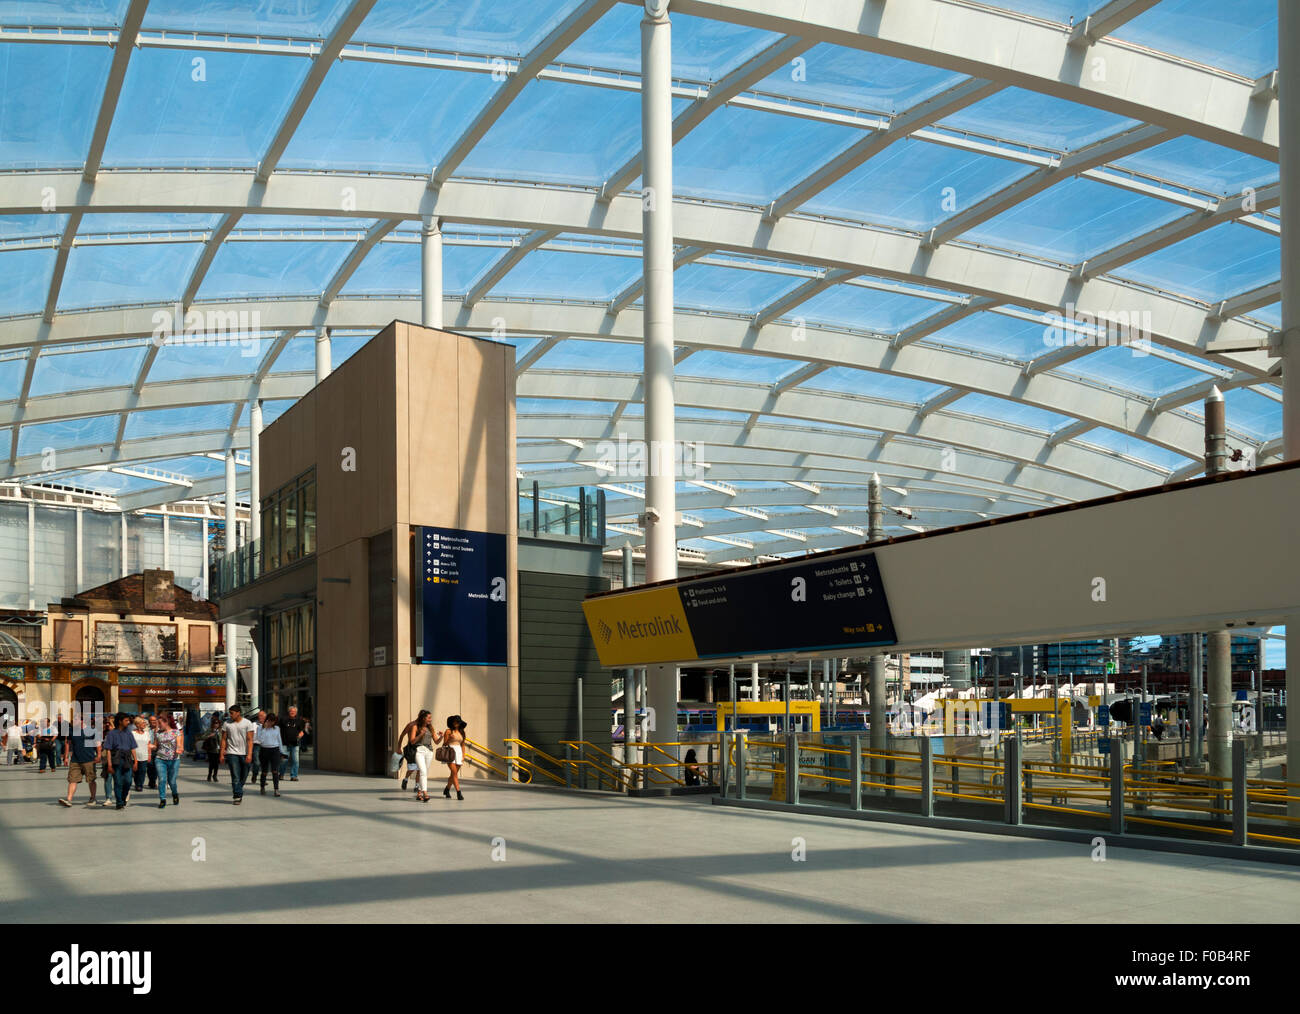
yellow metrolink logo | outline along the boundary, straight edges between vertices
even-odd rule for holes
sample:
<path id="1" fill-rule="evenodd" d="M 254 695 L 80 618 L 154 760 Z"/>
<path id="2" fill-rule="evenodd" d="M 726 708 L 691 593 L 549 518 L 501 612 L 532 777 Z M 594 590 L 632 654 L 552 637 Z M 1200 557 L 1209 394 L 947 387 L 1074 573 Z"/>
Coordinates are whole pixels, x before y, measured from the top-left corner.
<path id="1" fill-rule="evenodd" d="M 675 586 L 640 590 L 587 600 L 582 605 L 602 666 L 612 667 L 698 660 L 698 655 L 680 596 Z"/>

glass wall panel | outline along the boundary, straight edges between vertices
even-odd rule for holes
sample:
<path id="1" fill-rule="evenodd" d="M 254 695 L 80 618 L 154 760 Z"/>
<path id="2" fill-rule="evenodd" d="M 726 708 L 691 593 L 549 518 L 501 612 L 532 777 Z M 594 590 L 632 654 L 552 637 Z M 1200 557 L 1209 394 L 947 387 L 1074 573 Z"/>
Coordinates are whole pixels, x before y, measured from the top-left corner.
<path id="1" fill-rule="evenodd" d="M 293 562 L 299 558 L 298 537 L 298 513 L 297 490 L 292 486 L 285 492 L 282 503 L 283 507 L 283 525 L 282 538 L 285 562 Z"/>
<path id="2" fill-rule="evenodd" d="M 48 604 L 75 593 L 76 573 L 76 514 L 71 510 L 36 506 L 35 514 L 35 551 L 37 563 L 33 595 L 36 609 L 45 609 Z"/>
<path id="3" fill-rule="evenodd" d="M 88 590 L 117 579 L 121 576 L 121 515 L 84 511 L 82 540 L 83 562 L 82 570 L 83 586 L 78 592 Z"/>
<path id="4" fill-rule="evenodd" d="M 175 583 L 197 597 L 202 591 L 203 539 L 203 520 L 172 517 L 169 521 L 169 543 L 170 565 L 175 575 Z"/>
<path id="5" fill-rule="evenodd" d="M 314 554 L 316 541 L 316 484 L 314 474 L 309 480 L 304 491 L 304 504 L 302 516 L 303 533 L 302 538 L 302 547 L 304 555 Z"/>
<path id="6" fill-rule="evenodd" d="M 28 607 L 27 569 L 28 551 L 27 537 L 28 529 L 27 505 L 19 503 L 0 503 L 0 560 L 3 564 L 0 568 L 0 607 L 24 609 Z"/>
<path id="7" fill-rule="evenodd" d="M 127 517 L 128 574 L 135 574 L 147 569 L 162 568 L 164 564 L 163 545 L 163 529 L 161 517 L 131 515 Z"/>

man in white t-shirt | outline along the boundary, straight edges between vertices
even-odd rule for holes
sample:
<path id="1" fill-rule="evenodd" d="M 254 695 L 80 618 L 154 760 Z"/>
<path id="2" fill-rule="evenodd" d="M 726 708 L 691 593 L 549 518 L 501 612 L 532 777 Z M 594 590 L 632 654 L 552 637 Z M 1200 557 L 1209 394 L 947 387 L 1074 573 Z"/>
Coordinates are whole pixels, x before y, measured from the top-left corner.
<path id="1" fill-rule="evenodd" d="M 253 723 L 243 717 L 241 708 L 237 705 L 233 705 L 230 710 L 230 720 L 225 723 L 222 728 L 220 751 L 220 761 L 226 763 L 231 775 L 234 805 L 242 803 L 243 788 L 250 770 L 254 745 L 254 733 L 256 728 Z"/>

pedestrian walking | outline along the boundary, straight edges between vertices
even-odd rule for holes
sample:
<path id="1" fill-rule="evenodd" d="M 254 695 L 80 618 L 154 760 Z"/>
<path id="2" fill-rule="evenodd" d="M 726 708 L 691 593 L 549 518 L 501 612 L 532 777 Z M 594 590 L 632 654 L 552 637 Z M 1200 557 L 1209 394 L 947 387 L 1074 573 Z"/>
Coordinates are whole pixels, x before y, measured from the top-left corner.
<path id="1" fill-rule="evenodd" d="M 280 772 L 282 776 L 288 772 L 290 782 L 298 782 L 299 774 L 300 743 L 306 731 L 306 721 L 299 716 L 299 710 L 296 705 L 290 705 L 286 717 L 280 720 L 279 725 L 283 745 Z"/>
<path id="2" fill-rule="evenodd" d="M 280 797 L 279 785 L 281 776 L 280 769 L 282 737 L 278 724 L 278 716 L 273 713 L 266 714 L 260 727 L 256 732 L 256 743 L 260 759 L 260 782 L 261 794 L 265 796 L 268 771 L 273 776 L 274 797 Z"/>
<path id="3" fill-rule="evenodd" d="M 116 726 L 106 737 L 102 748 L 110 754 L 110 764 L 112 769 L 117 810 L 121 810 L 128 804 L 133 775 L 139 764 L 139 744 L 131 728 L 131 716 L 120 712 L 116 717 Z"/>
<path id="4" fill-rule="evenodd" d="M 222 730 L 220 716 L 214 714 L 211 719 L 210 725 L 202 740 L 202 745 L 208 765 L 206 781 L 217 782 L 219 769 Z"/>
<path id="5" fill-rule="evenodd" d="M 92 729 L 87 729 L 81 716 L 76 714 L 75 725 L 64 739 L 64 762 L 68 769 L 66 797 L 60 797 L 59 803 L 70 808 L 78 785 L 83 779 L 88 782 L 90 796 L 86 806 L 96 806 L 97 784 L 97 767 L 102 751 L 102 737 Z"/>
<path id="6" fill-rule="evenodd" d="M 252 781 L 256 784 L 258 780 L 261 768 L 261 758 L 260 751 L 255 749 L 253 755 L 252 766 L 250 776 Z M 263 727 L 267 713 L 264 709 L 259 709 L 253 719 L 254 729 L 254 742 L 256 742 L 256 734 Z"/>
<path id="7" fill-rule="evenodd" d="M 150 714 L 147 718 L 148 731 L 150 739 L 151 755 L 146 770 L 148 781 L 148 787 L 152 789 L 156 788 L 157 773 L 153 758 L 153 754 L 156 747 L 157 734 L 159 726 L 159 716 Z"/>
<path id="8" fill-rule="evenodd" d="M 416 799 L 427 803 L 430 798 L 427 791 L 428 771 L 430 762 L 434 759 L 433 746 L 442 741 L 444 733 L 434 731 L 431 711 L 421 710 L 415 719 L 404 728 L 398 739 L 397 746 L 407 763 L 407 774 L 401 783 L 404 791 L 412 771 L 418 772 Z M 407 739 L 407 746 L 403 749 L 401 745 L 403 738 Z"/>
<path id="9" fill-rule="evenodd" d="M 447 729 L 442 735 L 443 746 L 439 748 L 438 759 L 443 760 L 449 766 L 449 774 L 443 797 L 450 798 L 450 791 L 454 786 L 458 800 L 463 800 L 459 778 L 459 773 L 464 761 L 463 745 L 466 738 L 467 723 L 458 715 L 451 715 L 447 720 Z"/>
<path id="10" fill-rule="evenodd" d="M 143 790 L 150 763 L 152 748 L 152 740 L 145 717 L 137 715 L 131 724 L 130 731 L 134 739 L 137 764 L 133 768 L 134 782 L 134 788 L 137 792 Z"/>
<path id="11" fill-rule="evenodd" d="M 233 705 L 230 709 L 230 720 L 223 724 L 220 749 L 221 761 L 227 764 L 232 780 L 233 803 L 238 806 L 242 801 L 244 785 L 249 773 L 254 750 L 254 740 L 255 728 L 254 723 L 244 718 L 240 705 Z"/>
<path id="12" fill-rule="evenodd" d="M 48 764 L 51 771 L 57 770 L 57 762 L 55 752 L 57 732 L 50 720 L 46 719 L 35 735 L 35 743 L 39 760 L 39 773 L 44 773 Z"/>
<path id="13" fill-rule="evenodd" d="M 23 759 L 23 747 L 21 730 L 17 722 L 10 723 L 4 733 L 4 750 L 7 764 L 11 765 L 21 763 Z"/>
<path id="14" fill-rule="evenodd" d="M 177 786 L 177 776 L 180 759 L 184 752 L 184 734 L 175 724 L 171 716 L 165 713 L 158 719 L 158 727 L 155 738 L 153 763 L 156 771 L 159 796 L 159 809 L 165 808 L 167 788 L 170 783 L 173 805 L 179 805 L 179 796 Z"/>

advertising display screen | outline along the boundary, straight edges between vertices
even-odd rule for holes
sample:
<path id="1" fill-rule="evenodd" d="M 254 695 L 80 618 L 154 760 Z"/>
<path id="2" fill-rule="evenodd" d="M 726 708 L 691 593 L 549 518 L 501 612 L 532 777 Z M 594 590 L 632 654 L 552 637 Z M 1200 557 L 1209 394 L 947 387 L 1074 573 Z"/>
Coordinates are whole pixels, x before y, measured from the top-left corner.
<path id="1" fill-rule="evenodd" d="M 507 665 L 507 542 L 504 534 L 418 526 L 414 531 L 419 565 L 411 570 L 420 587 L 411 598 L 416 605 L 415 654 L 417 661 L 433 664 Z"/>

